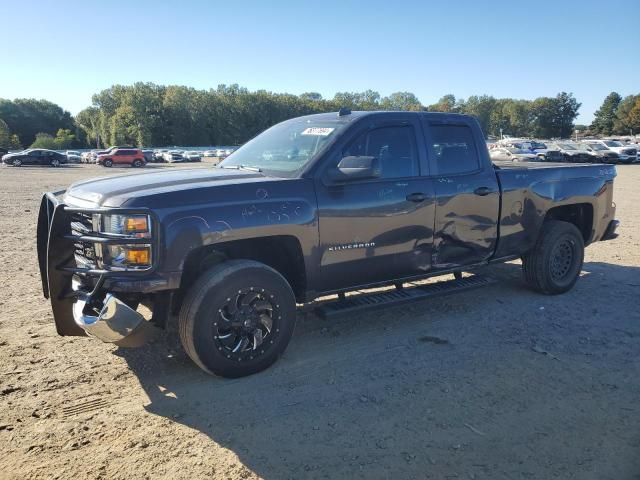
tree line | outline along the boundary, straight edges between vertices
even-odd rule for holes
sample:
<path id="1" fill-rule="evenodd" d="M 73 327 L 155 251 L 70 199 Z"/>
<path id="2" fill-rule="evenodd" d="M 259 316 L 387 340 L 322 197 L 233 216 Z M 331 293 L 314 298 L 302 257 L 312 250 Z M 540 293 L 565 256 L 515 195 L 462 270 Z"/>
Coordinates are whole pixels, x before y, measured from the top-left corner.
<path id="1" fill-rule="evenodd" d="M 562 92 L 553 97 L 542 97 L 531 100 L 501 98 L 485 95 L 458 99 L 449 93 L 432 105 L 423 105 L 413 93 L 399 91 L 383 98 L 377 91 L 339 92 L 331 99 L 325 99 L 318 93 L 312 92 L 295 95 L 262 90 L 250 91 L 237 85 L 220 85 L 217 89 L 199 90 L 184 86 L 166 86 L 142 82 L 131 85 L 115 85 L 94 95 L 91 106 L 78 113 L 75 117 L 52 102 L 32 99 L 0 100 L 0 146 L 17 149 L 26 146 L 55 149 L 101 147 L 113 145 L 161 146 L 239 145 L 274 124 L 292 117 L 309 114 L 336 111 L 343 107 L 355 110 L 401 110 L 464 113 L 476 117 L 486 135 L 498 136 L 502 133 L 517 136 L 529 136 L 543 138 L 570 137 L 575 128 L 598 134 L 627 133 L 640 130 L 640 94 L 622 98 L 615 91 L 605 99 L 591 127 L 574 125 L 581 104 L 570 93 Z"/>

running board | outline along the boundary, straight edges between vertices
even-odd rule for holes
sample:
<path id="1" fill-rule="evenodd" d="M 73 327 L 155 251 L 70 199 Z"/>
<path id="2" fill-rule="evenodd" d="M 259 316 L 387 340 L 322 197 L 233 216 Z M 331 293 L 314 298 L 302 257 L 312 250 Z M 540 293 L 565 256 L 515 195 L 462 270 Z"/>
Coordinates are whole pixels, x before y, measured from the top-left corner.
<path id="1" fill-rule="evenodd" d="M 323 318 L 330 318 L 343 315 L 411 303 L 434 297 L 447 295 L 481 287 L 495 283 L 494 279 L 480 275 L 474 275 L 464 278 L 438 282 L 429 284 L 411 286 L 406 288 L 385 291 L 376 293 L 352 295 L 340 300 L 325 302 L 315 308 L 315 313 Z"/>

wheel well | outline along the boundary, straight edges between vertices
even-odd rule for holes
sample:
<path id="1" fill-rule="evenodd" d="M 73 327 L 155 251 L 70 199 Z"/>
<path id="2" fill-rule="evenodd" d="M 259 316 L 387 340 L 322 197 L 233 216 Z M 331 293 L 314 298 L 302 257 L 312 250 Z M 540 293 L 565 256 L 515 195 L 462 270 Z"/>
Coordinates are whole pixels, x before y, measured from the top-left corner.
<path id="1" fill-rule="evenodd" d="M 181 290 L 185 292 L 200 274 L 214 265 L 228 259 L 244 259 L 257 261 L 266 264 L 283 275 L 290 285 L 297 299 L 303 299 L 306 289 L 306 274 L 302 249 L 298 239 L 292 236 L 271 236 L 218 243 L 214 245 L 202 247 L 191 252 L 185 261 L 181 284 Z"/>
<path id="2" fill-rule="evenodd" d="M 587 203 L 582 203 L 555 207 L 549 210 L 546 215 L 545 220 L 550 219 L 558 220 L 568 222 L 574 224 L 581 232 L 586 246 L 589 242 L 591 237 L 593 225 L 593 206 Z"/>

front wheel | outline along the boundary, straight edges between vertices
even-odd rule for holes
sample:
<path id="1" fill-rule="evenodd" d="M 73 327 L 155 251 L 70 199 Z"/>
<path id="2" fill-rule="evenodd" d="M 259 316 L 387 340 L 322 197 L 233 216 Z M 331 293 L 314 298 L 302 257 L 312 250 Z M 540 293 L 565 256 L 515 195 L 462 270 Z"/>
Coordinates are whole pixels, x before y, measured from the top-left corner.
<path id="1" fill-rule="evenodd" d="M 20 159 L 15 159 L 13 162 L 13 166 L 15 167 L 19 167 L 22 166 L 22 160 Z"/>
<path id="2" fill-rule="evenodd" d="M 59 167 L 60 165 L 60 160 L 54 158 L 50 160 L 50 166 L 55 167 Z"/>
<path id="3" fill-rule="evenodd" d="M 112 167 L 113 165 L 113 161 L 109 159 L 107 159 L 103 161 L 103 165 L 106 167 Z"/>
<path id="4" fill-rule="evenodd" d="M 179 329 L 181 341 L 189 357 L 206 372 L 229 378 L 241 377 L 262 371 L 274 363 L 289 343 L 295 326 L 296 306 L 295 297 L 289 284 L 281 274 L 266 265 L 251 260 L 231 260 L 219 264 L 204 272 L 189 289 L 182 305 L 179 316 Z"/>
<path id="5" fill-rule="evenodd" d="M 133 161 L 132 166 L 135 168 L 139 168 L 143 166 L 143 161 L 139 159 L 137 159 Z"/>
<path id="6" fill-rule="evenodd" d="M 551 220 L 544 223 L 538 240 L 533 250 L 523 257 L 523 270 L 526 282 L 534 289 L 544 294 L 559 294 L 570 290 L 575 284 L 581 271 L 584 259 L 584 241 L 581 233 L 575 225 L 563 221 Z"/>

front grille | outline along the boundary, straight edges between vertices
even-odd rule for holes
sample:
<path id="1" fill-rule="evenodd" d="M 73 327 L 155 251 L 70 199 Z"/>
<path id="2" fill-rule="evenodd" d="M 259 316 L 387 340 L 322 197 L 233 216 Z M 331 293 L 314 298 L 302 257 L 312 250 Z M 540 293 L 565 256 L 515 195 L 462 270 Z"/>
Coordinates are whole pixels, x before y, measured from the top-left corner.
<path id="1" fill-rule="evenodd" d="M 633 156 L 636 155 L 636 149 L 632 149 L 634 148 L 630 149 L 627 149 L 623 150 L 623 152 L 624 154 Z"/>
<path id="2" fill-rule="evenodd" d="M 96 258 L 94 244 L 90 242 L 76 241 L 74 244 L 74 255 L 76 262 L 78 268 L 95 268 L 96 264 Z M 93 225 L 92 214 L 77 212 L 71 215 L 71 231 L 74 236 L 90 235 L 93 231 Z"/>

